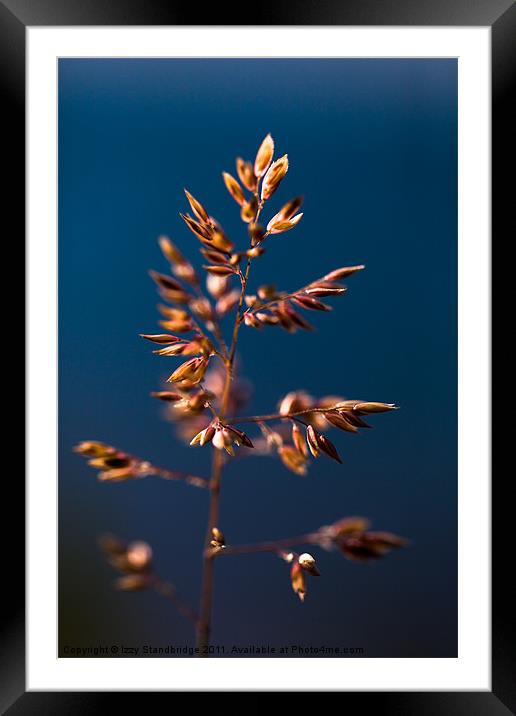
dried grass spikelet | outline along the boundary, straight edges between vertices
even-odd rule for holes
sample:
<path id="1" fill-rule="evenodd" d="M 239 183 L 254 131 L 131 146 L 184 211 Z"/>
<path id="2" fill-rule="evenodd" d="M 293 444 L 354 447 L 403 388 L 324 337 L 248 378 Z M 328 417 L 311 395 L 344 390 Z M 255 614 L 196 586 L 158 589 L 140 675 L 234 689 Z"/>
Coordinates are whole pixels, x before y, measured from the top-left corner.
<path id="1" fill-rule="evenodd" d="M 306 429 L 306 437 L 308 446 L 311 453 L 314 458 L 318 458 L 321 452 L 322 452 L 342 465 L 342 461 L 333 443 L 324 435 L 316 430 L 312 425 L 308 425 Z"/>
<path id="2" fill-rule="evenodd" d="M 332 310 L 332 307 L 325 304 L 315 298 L 300 293 L 293 296 L 290 300 L 294 303 L 298 305 L 307 310 L 322 311 L 328 312 Z"/>
<path id="3" fill-rule="evenodd" d="M 328 412 L 329 413 L 324 413 L 324 418 L 333 426 L 345 431 L 353 433 L 358 433 L 358 426 L 352 422 L 346 417 L 346 413 L 341 414 Z"/>
<path id="4" fill-rule="evenodd" d="M 258 207 L 258 202 L 257 197 L 253 195 L 249 200 L 244 202 L 241 207 L 241 211 L 240 215 L 243 222 L 248 223 L 253 222 L 256 216 L 257 211 Z"/>
<path id="5" fill-rule="evenodd" d="M 191 195 L 185 187 L 184 191 L 193 213 L 201 223 L 210 224 L 210 218 L 208 213 L 200 202 Z"/>
<path id="6" fill-rule="evenodd" d="M 272 217 L 267 226 L 267 231 L 273 233 L 271 230 L 274 225 L 291 219 L 297 213 L 303 202 L 303 197 L 299 196 L 291 200 L 284 205 L 277 214 Z"/>
<path id="7" fill-rule="evenodd" d="M 215 427 L 211 424 L 205 428 L 195 435 L 190 442 L 190 445 L 193 446 L 198 444 L 202 446 L 211 442 L 215 434 Z"/>
<path id="8" fill-rule="evenodd" d="M 248 231 L 251 239 L 251 243 L 253 247 L 258 245 L 265 237 L 265 230 L 261 225 L 251 221 L 248 225 Z"/>
<path id="9" fill-rule="evenodd" d="M 245 161 L 239 157 L 236 160 L 236 167 L 238 176 L 245 188 L 252 192 L 256 191 L 257 184 L 256 177 L 255 177 L 252 163 L 249 161 Z"/>
<path id="10" fill-rule="evenodd" d="M 158 304 L 158 310 L 167 320 L 158 322 L 166 331 L 174 331 L 174 333 L 186 333 L 192 330 L 193 327 L 191 318 L 187 311 L 182 308 L 172 308 L 169 306 L 165 306 L 162 304 Z"/>
<path id="11" fill-rule="evenodd" d="M 304 291 L 304 294 L 308 296 L 317 298 L 334 296 L 343 294 L 343 293 L 347 292 L 347 288 L 343 287 L 329 287 L 321 285 L 314 285 Z"/>
<path id="12" fill-rule="evenodd" d="M 370 532 L 357 533 L 347 536 L 342 536 L 335 542 L 345 557 L 352 560 L 361 561 L 366 561 L 378 559 L 384 556 L 394 549 L 400 548 L 407 545 L 407 540 L 388 532 Z"/>
<path id="13" fill-rule="evenodd" d="M 229 280 L 230 276 L 218 276 L 214 274 L 208 274 L 206 281 L 206 286 L 208 291 L 213 297 L 218 299 L 228 292 L 230 285 Z"/>
<path id="14" fill-rule="evenodd" d="M 153 397 L 161 401 L 175 403 L 183 399 L 183 395 L 169 391 L 155 391 L 150 393 L 151 397 Z"/>
<path id="15" fill-rule="evenodd" d="M 115 482 L 138 478 L 152 473 L 155 468 L 148 462 L 130 455 L 112 446 L 95 441 L 84 441 L 75 446 L 74 451 L 89 459 L 88 465 L 99 470 L 98 477 L 99 481 L 111 481 Z"/>
<path id="16" fill-rule="evenodd" d="M 298 558 L 298 562 L 301 567 L 307 572 L 313 576 L 320 576 L 320 572 L 316 565 L 316 560 L 311 554 L 307 553 L 302 553 Z"/>
<path id="17" fill-rule="evenodd" d="M 204 357 L 197 357 L 189 360 L 178 367 L 167 380 L 167 382 L 179 382 L 187 379 L 191 384 L 197 384 L 202 380 L 206 371 L 208 364 L 208 359 Z"/>
<path id="18" fill-rule="evenodd" d="M 213 239 L 214 229 L 212 223 L 208 224 L 204 224 L 198 221 L 194 220 L 191 216 L 180 213 L 180 215 L 183 220 L 192 233 L 199 239 L 203 241 L 211 242 Z"/>
<path id="19" fill-rule="evenodd" d="M 286 468 L 298 475 L 305 476 L 307 472 L 308 463 L 306 458 L 297 448 L 292 445 L 281 445 L 277 451 L 280 458 Z"/>
<path id="20" fill-rule="evenodd" d="M 211 216 L 210 220 L 212 228 L 211 244 L 210 245 L 215 248 L 221 250 L 219 251 L 231 252 L 234 246 L 227 236 L 225 232 L 220 224 L 215 218 Z"/>
<path id="21" fill-rule="evenodd" d="M 271 164 L 263 179 L 261 191 L 261 197 L 262 201 L 268 200 L 272 196 L 279 186 L 279 185 L 286 174 L 289 166 L 288 161 L 288 157 L 286 154 Z"/>
<path id="22" fill-rule="evenodd" d="M 308 450 L 305 438 L 303 433 L 296 422 L 292 422 L 292 439 L 294 446 L 299 453 L 306 459 L 308 456 Z"/>
<path id="23" fill-rule="evenodd" d="M 267 226 L 268 232 L 272 235 L 286 232 L 294 228 L 303 216 L 303 213 L 299 213 L 290 219 L 285 219 L 274 223 L 270 221 Z"/>
<path id="24" fill-rule="evenodd" d="M 246 202 L 246 198 L 241 186 L 238 182 L 232 175 L 227 172 L 223 172 L 222 174 L 225 185 L 229 193 L 236 202 L 242 207 Z"/>
<path id="25" fill-rule="evenodd" d="M 229 266 L 219 265 L 206 265 L 202 267 L 210 274 L 217 276 L 229 276 L 236 273 L 235 269 Z"/>
<path id="26" fill-rule="evenodd" d="M 116 454 L 117 450 L 113 447 L 98 441 L 83 441 L 74 447 L 74 451 L 86 457 L 98 458 Z"/>
<path id="27" fill-rule="evenodd" d="M 158 240 L 162 252 L 169 262 L 174 275 L 190 284 L 194 286 L 198 285 L 199 281 L 196 271 L 192 265 L 181 253 L 168 237 L 162 235 Z"/>
<path id="28" fill-rule="evenodd" d="M 278 408 L 279 413 L 283 416 L 287 416 L 295 412 L 306 410 L 313 406 L 313 398 L 305 391 L 298 390 L 296 391 L 291 391 L 284 396 L 279 403 Z"/>
<path id="29" fill-rule="evenodd" d="M 236 289 L 220 297 L 215 306 L 216 313 L 220 316 L 224 316 L 231 311 L 236 307 L 239 301 L 240 297 L 240 291 Z"/>
<path id="30" fill-rule="evenodd" d="M 365 265 L 358 265 L 356 266 L 339 268 L 332 271 L 324 276 L 324 279 L 330 281 L 337 281 L 346 278 L 351 275 L 366 268 Z"/>
<path id="31" fill-rule="evenodd" d="M 262 142 L 257 153 L 254 164 L 254 175 L 259 179 L 266 173 L 272 161 L 274 153 L 274 140 L 269 132 Z"/>
<path id="32" fill-rule="evenodd" d="M 293 562 L 290 572 L 290 577 L 292 588 L 302 602 L 304 601 L 306 594 L 306 579 L 305 572 L 302 567 L 297 560 Z"/>
<path id="33" fill-rule="evenodd" d="M 157 344 L 164 344 L 168 345 L 180 341 L 179 337 L 169 334 L 138 334 L 143 338 Z"/>

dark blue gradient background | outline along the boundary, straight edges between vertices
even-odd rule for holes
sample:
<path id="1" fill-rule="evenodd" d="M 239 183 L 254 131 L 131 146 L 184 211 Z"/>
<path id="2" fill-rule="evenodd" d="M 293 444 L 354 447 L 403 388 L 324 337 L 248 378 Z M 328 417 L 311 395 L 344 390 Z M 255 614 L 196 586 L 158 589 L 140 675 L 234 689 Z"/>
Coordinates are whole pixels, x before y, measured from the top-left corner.
<path id="1" fill-rule="evenodd" d="M 364 262 L 368 269 L 349 280 L 349 294 L 336 301 L 333 314 L 313 314 L 318 332 L 289 335 L 276 330 L 241 330 L 241 354 L 245 371 L 258 384 L 250 411 L 269 412 L 285 392 L 296 388 L 399 403 L 401 411 L 374 419 L 375 429 L 355 436 L 332 431 L 345 465 L 320 458 L 304 480 L 269 458 L 237 461 L 226 470 L 223 482 L 221 526 L 232 543 L 287 536 L 315 528 L 346 515 L 369 515 L 376 528 L 392 530 L 411 539 L 411 546 L 375 564 L 350 563 L 336 553 L 318 552 L 322 578 L 312 582 L 304 606 L 292 594 L 285 565 L 269 555 L 235 556 L 218 562 L 213 641 L 217 644 L 289 644 L 363 647 L 367 657 L 451 657 L 456 655 L 457 622 L 456 327 L 457 298 L 457 65 L 455 60 L 64 60 L 59 61 L 59 430 L 60 654 L 65 646 L 193 644 L 192 630 L 157 594 L 119 594 L 112 589 L 113 574 L 99 556 L 95 540 L 105 531 L 152 543 L 159 571 L 174 581 L 185 598 L 197 602 L 200 580 L 200 556 L 207 514 L 207 492 L 155 479 L 115 485 L 98 484 L 93 471 L 70 450 L 81 439 L 101 439 L 166 466 L 208 474 L 210 450 L 189 450 L 177 441 L 150 394 L 178 361 L 155 356 L 136 334 L 156 331 L 156 295 L 147 269 L 166 269 L 155 239 L 164 232 L 198 262 L 197 243 L 177 215 L 187 207 L 182 191 L 185 185 L 219 218 L 232 237 L 243 246 L 244 235 L 236 206 L 222 185 L 221 170 L 233 171 L 235 155 L 253 158 L 259 142 L 270 130 L 280 153 L 289 153 L 291 168 L 269 211 L 296 194 L 305 194 L 305 216 L 295 231 L 270 239 L 266 255 L 254 264 L 252 284 L 273 282 L 283 289 L 295 288 L 333 268 Z"/>

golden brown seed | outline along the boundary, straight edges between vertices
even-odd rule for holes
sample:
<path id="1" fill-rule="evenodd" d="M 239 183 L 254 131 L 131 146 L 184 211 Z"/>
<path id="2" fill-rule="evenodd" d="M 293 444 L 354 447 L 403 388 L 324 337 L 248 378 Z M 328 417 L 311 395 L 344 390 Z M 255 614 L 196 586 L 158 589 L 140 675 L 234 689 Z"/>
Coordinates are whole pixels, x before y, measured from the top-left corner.
<path id="1" fill-rule="evenodd" d="M 265 174 L 271 163 L 274 153 L 274 142 L 272 137 L 269 133 L 261 143 L 256 156 L 254 164 L 254 173 L 257 178 L 261 177 Z"/>
<path id="2" fill-rule="evenodd" d="M 308 457 L 308 451 L 305 438 L 303 433 L 297 424 L 298 423 L 293 422 L 292 427 L 292 437 L 293 443 L 295 447 L 298 451 L 304 458 Z"/>
<path id="3" fill-rule="evenodd" d="M 365 269 L 365 265 L 359 265 L 350 267 L 345 267 L 338 269 L 334 270 L 329 273 L 324 277 L 326 280 L 333 281 L 339 280 L 347 277 L 361 270 Z"/>
<path id="4" fill-rule="evenodd" d="M 288 170 L 288 156 L 285 154 L 270 166 L 263 180 L 261 192 L 261 200 L 268 200 L 277 189 Z"/>
<path id="5" fill-rule="evenodd" d="M 232 197 L 238 204 L 242 206 L 246 201 L 244 193 L 240 185 L 234 177 L 230 174 L 226 172 L 223 172 L 223 176 L 224 182 L 228 191 Z"/>
<path id="6" fill-rule="evenodd" d="M 207 212 L 199 201 L 189 193 L 185 187 L 184 191 L 185 193 L 191 208 L 196 217 L 203 223 L 209 223 L 209 216 Z"/>
<path id="7" fill-rule="evenodd" d="M 216 265 L 202 267 L 209 273 L 218 276 L 228 276 L 235 273 L 234 269 L 228 266 Z"/>
<path id="8" fill-rule="evenodd" d="M 307 472 L 307 463 L 306 459 L 294 446 L 288 445 L 281 445 L 278 449 L 278 454 L 285 467 L 296 474 L 304 476 Z"/>
<path id="9" fill-rule="evenodd" d="M 236 163 L 237 173 L 242 184 L 250 191 L 255 191 L 257 182 L 254 174 L 252 162 L 247 162 L 240 158 L 236 158 Z"/>
<path id="10" fill-rule="evenodd" d="M 257 212 L 258 206 L 257 198 L 254 195 L 251 199 L 243 204 L 241 210 L 241 218 L 245 223 L 249 223 L 254 221 Z"/>
<path id="11" fill-rule="evenodd" d="M 177 336 L 174 336 L 170 334 L 139 334 L 141 337 L 158 344 L 169 344 L 174 343 L 180 340 Z"/>
<path id="12" fill-rule="evenodd" d="M 290 574 L 292 588 L 302 602 L 304 601 L 306 593 L 306 581 L 304 572 L 301 566 L 298 561 L 295 561 L 292 566 Z"/>
<path id="13" fill-rule="evenodd" d="M 270 234 L 274 234 L 283 233 L 290 230 L 294 228 L 303 216 L 303 213 L 299 213 L 291 219 L 284 219 L 274 222 L 269 222 L 267 228 Z"/>

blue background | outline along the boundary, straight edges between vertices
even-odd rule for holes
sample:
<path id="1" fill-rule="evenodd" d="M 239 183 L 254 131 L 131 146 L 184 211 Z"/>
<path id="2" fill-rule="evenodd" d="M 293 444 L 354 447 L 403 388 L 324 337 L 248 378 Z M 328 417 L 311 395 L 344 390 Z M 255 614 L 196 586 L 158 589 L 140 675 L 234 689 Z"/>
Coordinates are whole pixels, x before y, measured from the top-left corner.
<path id="1" fill-rule="evenodd" d="M 245 372 L 257 385 L 249 413 L 270 412 L 286 391 L 303 387 L 315 395 L 334 394 L 399 403 L 401 411 L 374 419 L 375 429 L 355 436 L 331 431 L 345 464 L 319 459 L 304 480 L 269 458 L 237 461 L 224 472 L 221 526 L 231 543 L 283 537 L 317 528 L 346 515 L 368 515 L 376 526 L 409 537 L 412 546 L 374 564 L 349 563 L 336 553 L 317 552 L 323 578 L 310 581 L 308 598 L 302 606 L 290 589 L 286 566 L 269 555 L 236 556 L 218 561 L 213 641 L 217 644 L 289 644 L 363 647 L 367 656 L 455 656 L 457 631 L 456 319 L 457 307 L 457 65 L 455 60 L 63 60 L 59 61 L 59 530 L 60 646 L 135 645 L 193 644 L 192 629 L 156 594 L 121 594 L 112 590 L 113 573 L 99 556 L 95 540 L 106 531 L 151 542 L 159 571 L 173 580 L 185 598 L 197 602 L 207 507 L 207 492 L 155 479 L 112 485 L 97 483 L 95 474 L 71 449 L 80 439 L 100 439 L 168 467 L 208 474 L 210 450 L 190 450 L 177 441 L 158 404 L 148 396 L 178 362 L 155 356 L 136 334 L 157 331 L 156 294 L 147 269 L 166 270 L 155 239 L 165 232 L 199 264 L 198 245 L 177 214 L 187 208 L 182 189 L 186 185 L 221 221 L 238 246 L 246 243 L 237 208 L 222 184 L 221 170 L 233 171 L 235 155 L 252 159 L 264 134 L 273 133 L 278 154 L 289 153 L 291 170 L 270 204 L 274 212 L 291 196 L 305 194 L 304 219 L 293 232 L 271 238 L 266 255 L 254 263 L 251 285 L 273 282 L 283 289 L 294 289 L 336 267 L 365 262 L 367 270 L 348 280 L 349 294 L 335 301 L 333 314 L 309 314 L 319 329 L 314 334 L 242 329 L 240 352 Z"/>

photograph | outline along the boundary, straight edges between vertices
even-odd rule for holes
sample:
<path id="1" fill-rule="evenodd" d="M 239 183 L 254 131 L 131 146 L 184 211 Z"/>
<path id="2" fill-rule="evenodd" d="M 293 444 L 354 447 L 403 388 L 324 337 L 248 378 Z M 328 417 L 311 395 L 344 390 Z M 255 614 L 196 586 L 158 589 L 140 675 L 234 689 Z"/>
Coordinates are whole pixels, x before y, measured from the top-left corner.
<path id="1" fill-rule="evenodd" d="M 457 658 L 458 654 L 458 62 L 457 57 L 298 58 L 60 57 L 57 61 L 58 420 L 58 658 Z"/>

